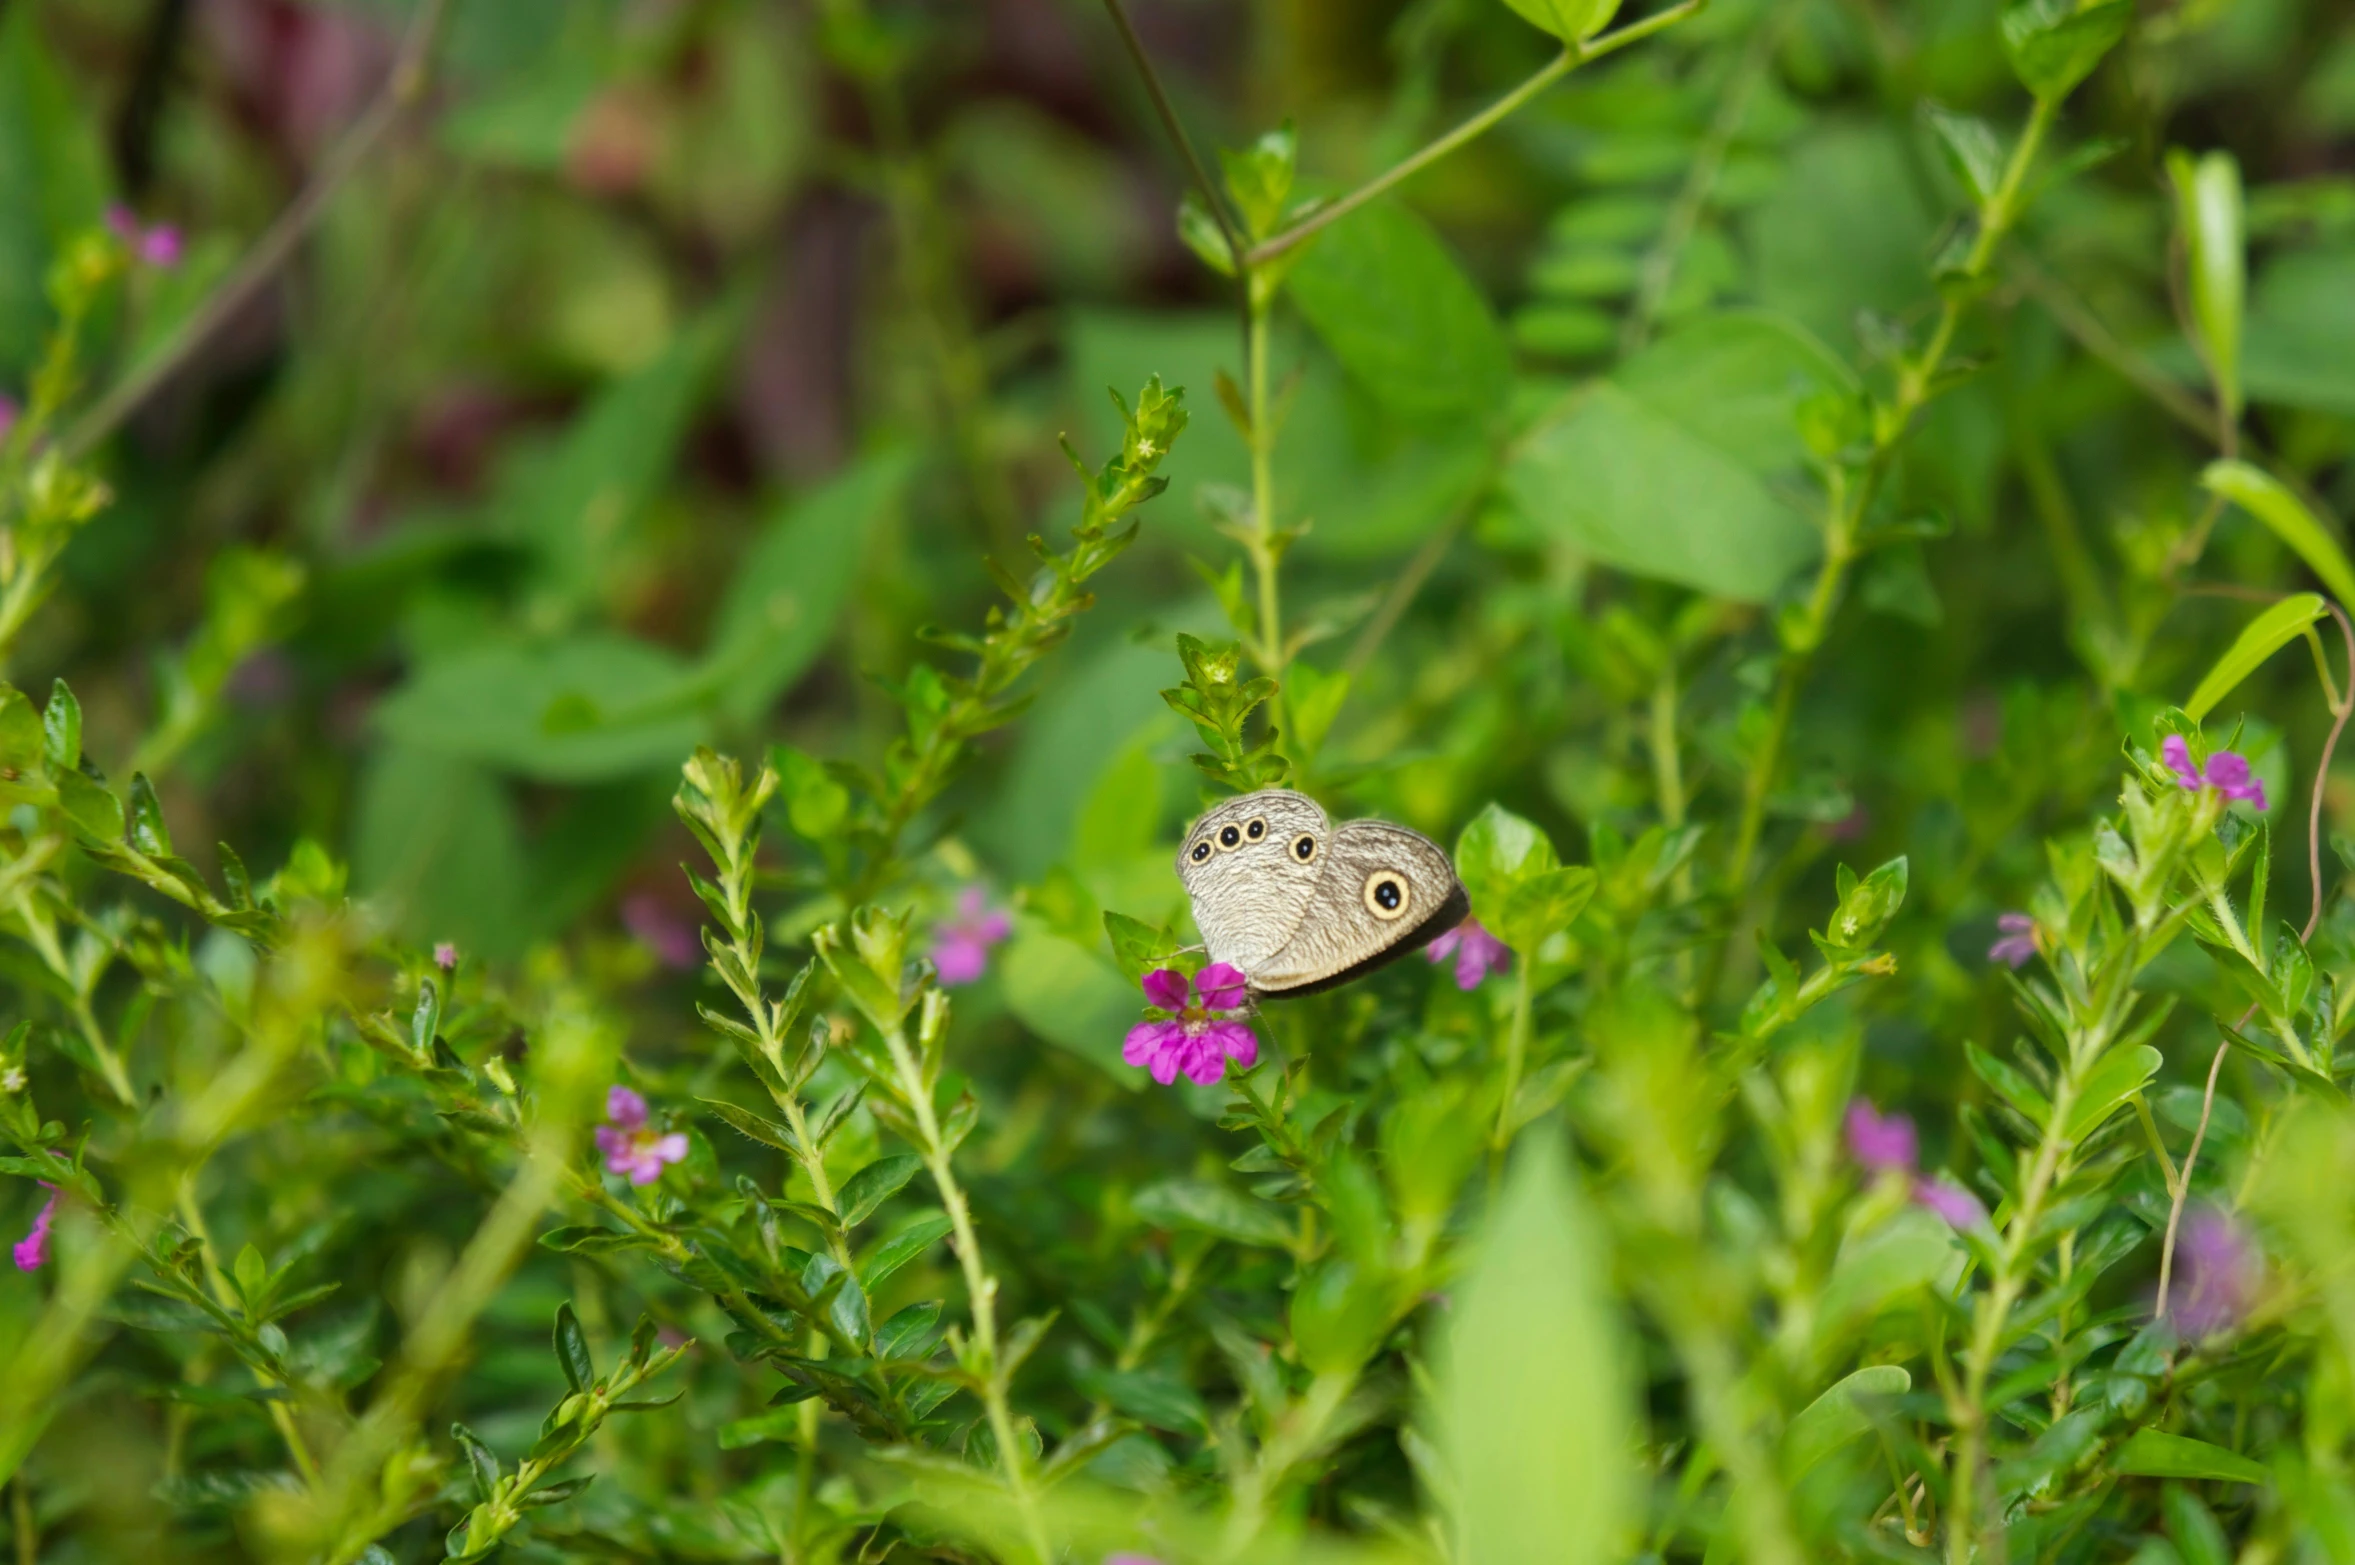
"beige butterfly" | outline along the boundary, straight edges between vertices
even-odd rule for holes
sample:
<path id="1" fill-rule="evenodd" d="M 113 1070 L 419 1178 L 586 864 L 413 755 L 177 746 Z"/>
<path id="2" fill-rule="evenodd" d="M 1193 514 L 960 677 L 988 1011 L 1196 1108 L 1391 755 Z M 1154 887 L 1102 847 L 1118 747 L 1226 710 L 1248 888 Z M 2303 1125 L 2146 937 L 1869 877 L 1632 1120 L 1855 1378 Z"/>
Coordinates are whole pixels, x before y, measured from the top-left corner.
<path id="1" fill-rule="evenodd" d="M 1386 822 L 1361 820 L 1334 825 L 1315 801 L 1293 790 L 1267 789 L 1229 800 L 1204 815 L 1187 833 L 1176 863 L 1211 963 L 1228 963 L 1244 972 L 1255 995 L 1268 998 L 1310 994 L 1347 982 L 1439 937 L 1468 916 L 1470 904 L 1446 852 L 1418 833 Z"/>

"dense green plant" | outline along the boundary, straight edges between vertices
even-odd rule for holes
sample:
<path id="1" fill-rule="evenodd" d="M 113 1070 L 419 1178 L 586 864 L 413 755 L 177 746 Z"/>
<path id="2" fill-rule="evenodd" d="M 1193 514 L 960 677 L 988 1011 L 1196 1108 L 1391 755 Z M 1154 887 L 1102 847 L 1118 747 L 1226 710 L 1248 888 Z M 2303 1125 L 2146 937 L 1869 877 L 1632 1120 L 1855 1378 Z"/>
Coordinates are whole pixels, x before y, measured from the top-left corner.
<path id="1" fill-rule="evenodd" d="M 221 4 L 225 43 L 100 0 L 17 0 L 0 28 L 0 1207 L 23 1236 L 0 1283 L 0 1474 L 16 1558 L 1156 1560 L 2326 1561 L 2355 1555 L 2355 1060 L 2355 912 L 2340 735 L 2355 706 L 2355 573 L 2332 510 L 2355 502 L 2355 181 L 2355 30 L 2328 6 L 1694 0 L 1622 17 L 1612 0 L 1248 7 L 1243 79 L 1167 72 L 1228 13 L 1095 9 L 428 0 L 397 8 Z M 1257 1007 L 1198 951 L 1170 855 L 1202 804 L 1278 784 L 1445 839 L 1475 916 L 1428 952 L 1325 995 Z M 391 62 L 331 145 L 304 122 L 332 50 Z M 1028 96 L 971 67 L 1051 33 L 1087 68 Z M 293 165 L 306 180 L 248 247 L 231 240 Z M 1126 196 L 1161 177 L 1167 242 Z"/>

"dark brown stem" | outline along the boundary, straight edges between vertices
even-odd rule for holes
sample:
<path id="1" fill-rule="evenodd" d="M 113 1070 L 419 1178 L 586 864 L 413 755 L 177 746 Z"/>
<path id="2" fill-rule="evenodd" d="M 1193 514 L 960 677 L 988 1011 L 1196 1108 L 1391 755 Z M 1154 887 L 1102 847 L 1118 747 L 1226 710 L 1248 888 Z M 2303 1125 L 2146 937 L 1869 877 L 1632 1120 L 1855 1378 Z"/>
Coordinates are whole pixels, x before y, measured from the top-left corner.
<path id="1" fill-rule="evenodd" d="M 162 345 L 107 391 L 68 431 L 61 444 L 68 459 L 80 459 L 110 435 L 182 367 L 204 343 L 247 306 L 293 254 L 338 191 L 384 137 L 422 97 L 429 77 L 428 64 L 451 0 L 423 0 L 403 40 L 386 85 L 357 122 L 334 146 L 306 184 L 223 281 Z"/>

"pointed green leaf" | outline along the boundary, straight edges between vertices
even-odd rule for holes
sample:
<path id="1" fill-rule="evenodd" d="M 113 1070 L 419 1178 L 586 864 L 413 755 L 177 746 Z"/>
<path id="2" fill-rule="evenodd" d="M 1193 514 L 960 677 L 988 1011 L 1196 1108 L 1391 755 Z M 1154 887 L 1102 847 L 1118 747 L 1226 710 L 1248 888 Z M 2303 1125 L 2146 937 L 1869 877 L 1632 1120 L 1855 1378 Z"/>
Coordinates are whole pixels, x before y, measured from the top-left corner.
<path id="1" fill-rule="evenodd" d="M 2201 473 L 2203 486 L 2247 510 L 2297 553 L 2343 606 L 2355 606 L 2355 571 L 2339 544 L 2293 492 L 2269 474 L 2243 461 L 2214 462 Z"/>
<path id="2" fill-rule="evenodd" d="M 2182 709 L 2193 722 L 2199 722 L 2227 695 L 2277 651 L 2295 640 L 2327 611 L 2324 600 L 2317 594 L 2303 593 L 2279 601 L 2255 617 L 2207 673 Z"/>

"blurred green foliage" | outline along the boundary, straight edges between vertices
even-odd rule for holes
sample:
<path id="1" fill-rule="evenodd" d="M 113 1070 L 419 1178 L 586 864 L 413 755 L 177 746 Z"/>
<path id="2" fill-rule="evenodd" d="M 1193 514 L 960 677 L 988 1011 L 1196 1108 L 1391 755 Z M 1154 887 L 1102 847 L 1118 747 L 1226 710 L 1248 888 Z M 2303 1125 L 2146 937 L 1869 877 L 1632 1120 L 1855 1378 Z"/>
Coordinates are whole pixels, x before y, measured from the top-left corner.
<path id="1" fill-rule="evenodd" d="M 2336 746 L 2355 699 L 2355 20 L 2317 0 L 1729 0 L 1622 10 L 1607 0 L 0 0 L 0 1218 L 25 1239 L 0 1282 L 0 1522 L 18 1558 L 1376 1561 L 2314 1561 L 2355 1557 L 2355 1120 L 2340 1043 L 2355 1020 L 2355 786 Z M 1148 970 L 1197 965 L 1173 848 L 1208 799 L 1277 782 L 1446 841 L 1490 942 L 1254 1014 L 1256 1067 L 1157 1089 L 1121 1053 Z"/>

